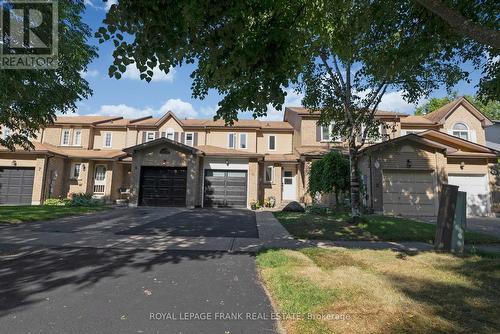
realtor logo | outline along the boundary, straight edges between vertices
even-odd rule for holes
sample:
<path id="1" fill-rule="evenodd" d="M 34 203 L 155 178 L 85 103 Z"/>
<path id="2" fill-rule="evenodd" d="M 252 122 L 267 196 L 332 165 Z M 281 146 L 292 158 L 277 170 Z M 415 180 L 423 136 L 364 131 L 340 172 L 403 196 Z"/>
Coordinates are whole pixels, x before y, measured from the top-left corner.
<path id="1" fill-rule="evenodd" d="M 58 21 L 57 0 L 0 0 L 0 31 L 1 35 L 0 44 L 0 69 L 55 69 L 58 65 Z"/>

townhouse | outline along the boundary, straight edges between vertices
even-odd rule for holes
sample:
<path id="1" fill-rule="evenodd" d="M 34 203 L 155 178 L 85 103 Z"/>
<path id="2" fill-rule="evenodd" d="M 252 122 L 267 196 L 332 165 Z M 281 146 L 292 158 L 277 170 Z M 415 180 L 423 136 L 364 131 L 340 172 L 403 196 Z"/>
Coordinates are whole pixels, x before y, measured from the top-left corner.
<path id="1" fill-rule="evenodd" d="M 331 126 L 317 126 L 319 115 L 303 108 L 286 108 L 283 121 L 241 120 L 228 127 L 221 121 L 194 119 L 180 119 L 171 111 L 159 118 L 124 119 L 120 117 L 87 116 L 59 117 L 53 125 L 42 130 L 33 142 L 34 149 L 29 151 L 19 150 L 13 152 L 0 148 L 0 204 L 41 204 L 45 199 L 65 196 L 69 193 L 91 193 L 95 196 L 111 201 L 127 197 L 132 205 L 205 207 L 212 206 L 249 207 L 251 202 L 273 197 L 279 206 L 282 202 L 296 201 L 310 204 L 313 198 L 307 193 L 310 164 L 331 150 L 346 152 L 347 146 L 343 138 L 332 135 Z M 373 211 L 391 214 L 433 215 L 437 214 L 437 201 L 441 183 L 454 183 L 469 193 L 469 215 L 490 215 L 493 206 L 491 194 L 497 181 L 497 151 L 485 146 L 485 128 L 493 124 L 465 99 L 458 99 L 448 105 L 426 116 L 411 116 L 392 112 L 378 111 L 375 117 L 381 121 L 380 136 L 369 141 L 361 153 L 360 166 L 366 191 L 363 197 L 364 204 Z M 8 135 L 8 129 L 1 129 L 3 135 Z M 328 195 L 318 200 L 329 201 Z"/>

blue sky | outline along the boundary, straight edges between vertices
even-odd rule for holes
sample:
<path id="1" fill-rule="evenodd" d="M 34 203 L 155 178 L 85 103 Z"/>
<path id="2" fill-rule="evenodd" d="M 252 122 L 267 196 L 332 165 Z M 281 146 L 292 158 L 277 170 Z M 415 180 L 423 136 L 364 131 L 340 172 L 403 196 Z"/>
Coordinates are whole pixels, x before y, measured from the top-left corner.
<path id="1" fill-rule="evenodd" d="M 108 66 L 113 62 L 112 51 L 112 43 L 101 44 L 92 36 L 91 43 L 99 47 L 99 57 L 90 64 L 87 72 L 83 74 L 93 90 L 93 96 L 79 103 L 77 113 L 81 115 L 116 115 L 128 118 L 136 118 L 148 115 L 159 116 L 170 109 L 180 117 L 197 118 L 212 118 L 215 112 L 220 97 L 215 93 L 211 93 L 204 101 L 191 98 L 191 85 L 192 81 L 189 76 L 193 70 L 194 66 L 183 66 L 179 68 L 175 68 L 167 75 L 157 70 L 151 83 L 139 79 L 139 73 L 133 64 L 120 80 L 109 78 L 108 74 Z M 109 5 L 114 1 L 110 0 L 107 4 L 99 0 L 85 0 L 87 7 L 83 20 L 95 31 L 99 28 Z M 405 103 L 400 92 L 394 91 L 386 94 L 379 108 L 385 110 L 412 113 L 416 106 Z M 459 95 L 474 94 L 480 73 L 476 72 L 472 73 L 472 83 L 460 82 L 455 88 Z M 290 90 L 285 102 L 286 106 L 300 106 L 301 96 Z M 282 119 L 283 111 L 270 109 L 267 119 L 278 120 Z M 442 89 L 433 93 L 432 96 L 441 96 L 446 95 L 446 91 Z M 241 114 L 239 118 L 250 118 L 251 114 Z M 426 99 L 422 99 L 419 103 L 424 103 Z"/>

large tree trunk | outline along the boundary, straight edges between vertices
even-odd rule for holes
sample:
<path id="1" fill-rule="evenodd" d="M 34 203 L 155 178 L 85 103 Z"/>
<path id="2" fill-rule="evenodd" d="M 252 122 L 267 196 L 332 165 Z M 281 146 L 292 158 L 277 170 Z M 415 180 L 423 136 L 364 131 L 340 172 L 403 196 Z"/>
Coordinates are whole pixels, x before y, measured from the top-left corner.
<path id="1" fill-rule="evenodd" d="M 360 186 L 359 182 L 358 159 L 358 150 L 355 142 L 355 138 L 349 139 L 349 150 L 350 172 L 350 185 L 351 207 L 351 215 L 353 220 L 357 220 L 360 216 Z"/>

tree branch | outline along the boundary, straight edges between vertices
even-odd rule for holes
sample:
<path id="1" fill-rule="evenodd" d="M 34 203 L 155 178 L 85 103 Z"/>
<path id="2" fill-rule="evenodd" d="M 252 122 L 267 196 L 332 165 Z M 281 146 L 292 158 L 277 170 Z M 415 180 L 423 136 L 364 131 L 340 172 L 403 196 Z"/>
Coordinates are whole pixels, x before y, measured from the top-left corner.
<path id="1" fill-rule="evenodd" d="M 384 82 L 382 82 L 377 91 L 374 98 L 372 99 L 373 107 L 370 113 L 370 115 L 369 119 L 373 118 L 379 104 L 380 104 L 381 100 L 385 93 L 388 87 L 388 85 Z M 367 135 L 367 130 L 368 132 L 369 127 L 365 127 L 364 131 L 361 135 L 361 141 L 358 147 L 359 148 L 360 148 L 365 144 Z"/>
<path id="2" fill-rule="evenodd" d="M 436 15 L 440 17 L 452 28 L 461 35 L 476 41 L 482 44 L 491 46 L 496 49 L 500 49 L 500 31 L 490 29 L 472 21 L 463 16 L 458 10 L 451 8 L 441 0 L 415 0 L 421 5 Z"/>

